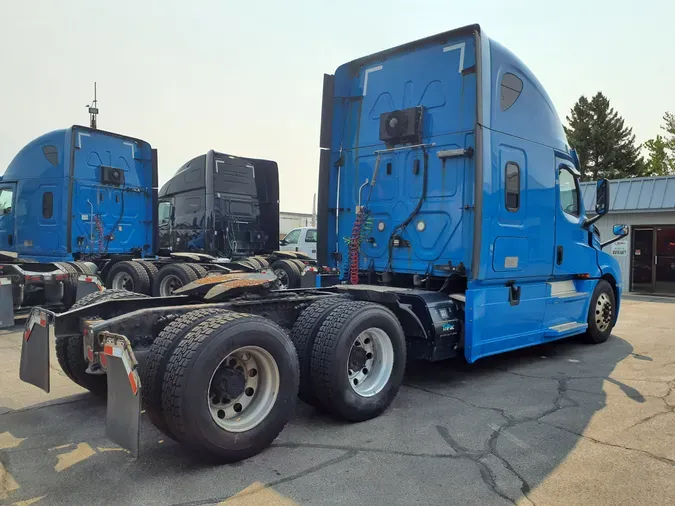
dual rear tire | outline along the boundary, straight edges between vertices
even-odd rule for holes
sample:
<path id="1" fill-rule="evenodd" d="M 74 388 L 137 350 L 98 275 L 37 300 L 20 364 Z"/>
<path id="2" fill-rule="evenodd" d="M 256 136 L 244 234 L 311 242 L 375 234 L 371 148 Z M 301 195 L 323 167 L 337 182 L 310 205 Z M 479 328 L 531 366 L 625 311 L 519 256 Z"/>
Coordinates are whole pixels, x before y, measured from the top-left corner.
<path id="1" fill-rule="evenodd" d="M 103 374 L 91 374 L 87 372 L 89 365 L 84 356 L 84 349 L 83 334 L 67 336 L 56 338 L 56 356 L 62 370 L 72 381 L 101 399 L 105 399 L 107 395 L 107 376 Z M 89 294 L 83 297 L 72 306 L 71 311 L 93 304 L 105 301 L 148 297 L 146 295 L 129 292 L 125 290 L 112 289 Z M 96 315 L 87 318 L 95 319 Z"/>
<path id="2" fill-rule="evenodd" d="M 110 269 L 106 277 L 106 287 L 110 289 L 126 290 L 147 295 L 162 296 L 170 296 L 177 289 L 191 282 L 206 276 L 207 272 L 205 268 L 198 264 L 190 263 L 170 263 L 159 269 L 152 263 L 147 261 L 129 261 L 116 262 Z"/>
<path id="3" fill-rule="evenodd" d="M 406 347 L 404 333 L 396 316 L 386 307 L 375 303 L 333 299 L 317 301 L 303 312 L 291 331 L 291 337 L 299 357 L 301 382 L 300 389 L 301 399 L 340 418 L 353 422 L 364 421 L 378 416 L 387 409 L 397 394 L 403 379 L 406 360 Z"/>
<path id="4" fill-rule="evenodd" d="M 205 309 L 185 314 L 168 325 L 152 345 L 142 379 L 144 407 L 152 423 L 165 434 L 196 453 L 208 455 L 225 462 L 245 459 L 266 448 L 276 438 L 293 414 L 297 396 L 299 377 L 297 357 L 293 346 L 284 331 L 273 322 L 261 317 L 217 309 Z"/>

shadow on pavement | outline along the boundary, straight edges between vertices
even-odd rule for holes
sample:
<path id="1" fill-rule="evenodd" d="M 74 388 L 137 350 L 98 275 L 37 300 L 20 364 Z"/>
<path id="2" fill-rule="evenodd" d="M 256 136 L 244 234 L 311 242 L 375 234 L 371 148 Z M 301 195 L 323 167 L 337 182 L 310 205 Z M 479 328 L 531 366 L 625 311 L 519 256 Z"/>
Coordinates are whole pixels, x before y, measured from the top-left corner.
<path id="1" fill-rule="evenodd" d="M 377 504 L 411 504 L 416 500 L 426 504 L 510 504 L 526 496 L 568 458 L 594 414 L 605 406 L 604 380 L 616 384 L 633 402 L 645 402 L 640 391 L 615 379 L 607 379 L 617 364 L 634 352 L 630 343 L 614 335 L 606 344 L 592 346 L 568 340 L 486 358 L 470 365 L 461 360 L 409 364 L 404 384 L 391 408 L 379 418 L 355 425 L 337 421 L 300 402 L 298 414 L 268 451 L 241 463 L 218 466 L 200 463 L 143 419 L 141 457 L 136 461 L 105 439 L 105 405 L 86 395 L 60 399 L 56 402 L 0 415 L 0 431 L 25 440 L 14 447 L 0 449 L 0 460 L 20 486 L 11 496 L 13 501 L 48 495 L 48 504 L 77 504 L 89 502 L 136 504 L 215 504 L 257 482 L 274 488 L 274 493 L 302 504 L 340 504 L 361 500 Z M 570 397 L 571 391 L 580 392 L 584 399 Z"/>

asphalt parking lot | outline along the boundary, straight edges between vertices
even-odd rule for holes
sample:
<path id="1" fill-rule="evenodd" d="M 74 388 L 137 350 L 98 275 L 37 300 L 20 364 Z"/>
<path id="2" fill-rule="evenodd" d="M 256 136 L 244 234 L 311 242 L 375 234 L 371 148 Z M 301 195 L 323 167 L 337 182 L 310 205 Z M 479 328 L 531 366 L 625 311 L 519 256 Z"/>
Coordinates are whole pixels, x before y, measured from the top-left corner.
<path id="1" fill-rule="evenodd" d="M 384 504 L 388 505 L 505 504 L 675 504 L 675 299 L 624 299 L 620 322 L 608 343 L 592 347 L 572 339 L 487 359 L 470 366 L 458 360 L 412 366 L 392 407 L 379 419 L 352 425 L 333 420 L 300 403 L 297 415 L 268 451 L 236 465 L 208 466 L 184 455 L 177 444 L 166 439 L 144 419 L 140 458 L 136 460 L 104 438 L 105 406 L 70 382 L 53 362 L 51 395 L 18 381 L 21 328 L 0 332 L 0 504 L 155 504 L 160 505 L 251 504 L 270 505 L 313 504 Z"/>

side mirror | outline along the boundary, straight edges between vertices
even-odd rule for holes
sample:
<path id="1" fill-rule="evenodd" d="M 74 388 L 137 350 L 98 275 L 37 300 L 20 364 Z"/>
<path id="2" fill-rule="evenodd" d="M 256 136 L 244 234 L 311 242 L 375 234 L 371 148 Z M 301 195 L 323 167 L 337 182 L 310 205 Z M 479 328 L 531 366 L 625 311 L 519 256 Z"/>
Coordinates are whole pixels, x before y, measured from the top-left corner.
<path id="1" fill-rule="evenodd" d="M 610 195 L 609 186 L 609 181 L 606 179 L 602 179 L 597 182 L 596 191 L 596 202 L 595 211 L 598 216 L 602 216 L 606 214 L 609 210 L 609 200 Z"/>
<path id="2" fill-rule="evenodd" d="M 628 235 L 628 226 L 626 225 L 622 225 L 618 224 L 620 225 L 614 225 L 613 228 L 613 234 L 619 236 L 624 236 Z"/>
<path id="3" fill-rule="evenodd" d="M 285 239 L 281 239 L 280 241 L 280 245 L 283 246 L 285 246 L 287 243 Z"/>
<path id="4" fill-rule="evenodd" d="M 629 229 L 627 225 L 618 224 L 613 226 L 613 232 L 616 237 L 609 240 L 600 244 L 601 249 L 620 240 L 625 237 L 629 234 Z"/>

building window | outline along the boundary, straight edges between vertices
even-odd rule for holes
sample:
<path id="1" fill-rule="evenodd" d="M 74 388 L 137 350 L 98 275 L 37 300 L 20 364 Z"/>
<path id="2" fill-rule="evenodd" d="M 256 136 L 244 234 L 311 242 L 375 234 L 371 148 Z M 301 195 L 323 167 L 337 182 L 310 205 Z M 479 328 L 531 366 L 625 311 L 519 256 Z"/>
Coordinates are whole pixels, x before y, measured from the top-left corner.
<path id="1" fill-rule="evenodd" d="M 579 216 L 579 192 L 577 179 L 568 167 L 562 166 L 559 171 L 559 181 L 560 203 L 562 208 L 565 213 L 575 216 Z"/>
<path id="2" fill-rule="evenodd" d="M 510 212 L 518 212 L 520 205 L 520 181 L 519 166 L 514 162 L 507 162 L 505 169 L 505 195 L 506 209 Z"/>
<path id="3" fill-rule="evenodd" d="M 513 105 L 519 97 L 523 89 L 523 81 L 515 75 L 511 73 L 505 73 L 501 82 L 500 105 L 502 111 L 505 111 Z"/>
<path id="4" fill-rule="evenodd" d="M 51 219 L 53 215 L 53 192 L 44 192 L 42 200 L 42 212 L 43 218 L 47 219 Z"/>

